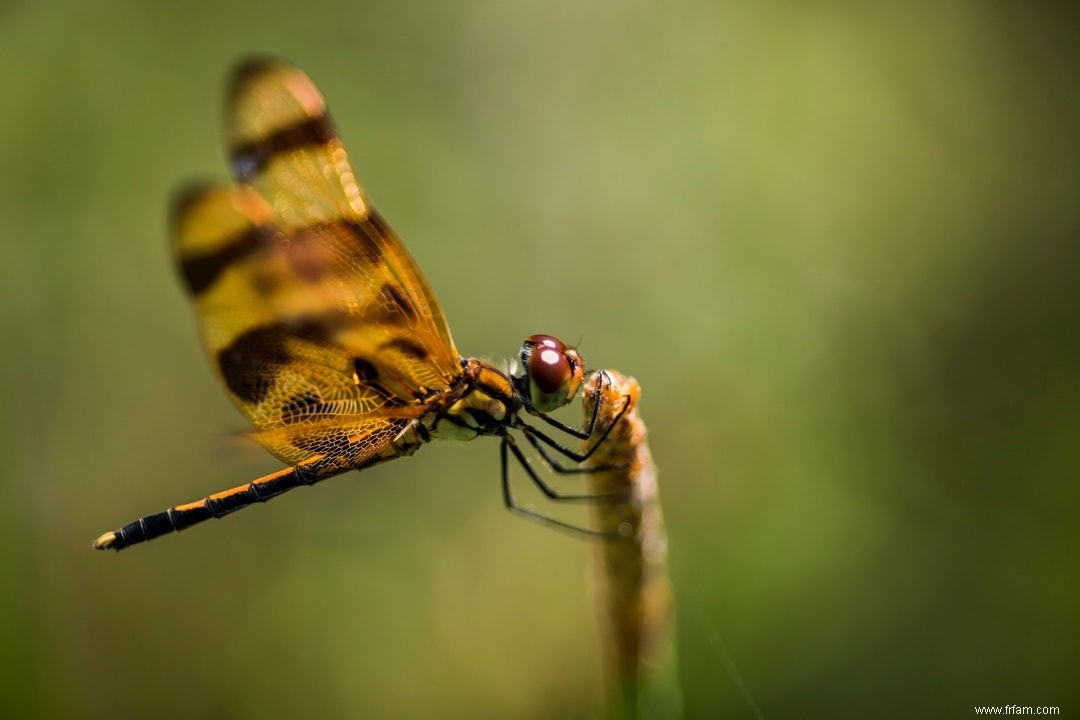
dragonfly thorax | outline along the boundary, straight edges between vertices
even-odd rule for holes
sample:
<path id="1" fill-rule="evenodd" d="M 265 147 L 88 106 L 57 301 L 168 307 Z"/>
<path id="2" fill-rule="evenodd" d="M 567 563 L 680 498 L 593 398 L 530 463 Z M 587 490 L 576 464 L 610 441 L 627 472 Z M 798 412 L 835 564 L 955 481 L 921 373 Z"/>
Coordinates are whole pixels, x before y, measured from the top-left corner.
<path id="1" fill-rule="evenodd" d="M 523 408 L 532 413 L 549 413 L 571 402 L 581 386 L 584 372 L 582 359 L 577 351 L 551 336 L 538 334 L 528 337 L 522 345 L 519 362 L 515 363 L 509 375 L 489 363 L 475 359 L 464 360 L 461 384 L 453 390 L 443 406 L 437 412 L 430 430 L 432 437 L 466 440 L 480 436 L 498 434 L 515 425 L 518 412 Z"/>
<path id="2" fill-rule="evenodd" d="M 444 409 L 439 411 L 430 430 L 432 436 L 444 439 L 467 440 L 483 435 L 499 434 L 504 428 L 512 426 L 522 405 L 509 376 L 489 363 L 476 359 L 470 359 L 463 362 L 462 384 L 455 389 Z"/>

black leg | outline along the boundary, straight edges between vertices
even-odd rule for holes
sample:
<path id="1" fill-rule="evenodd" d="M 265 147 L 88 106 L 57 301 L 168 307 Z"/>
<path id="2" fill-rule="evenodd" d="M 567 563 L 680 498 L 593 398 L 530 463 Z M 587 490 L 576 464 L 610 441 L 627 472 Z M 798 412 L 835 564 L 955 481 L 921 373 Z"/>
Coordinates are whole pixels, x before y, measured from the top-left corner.
<path id="1" fill-rule="evenodd" d="M 566 496 L 560 496 L 556 494 L 536 477 L 513 441 L 508 435 L 503 435 L 500 451 L 501 471 L 504 504 L 509 510 L 551 527 L 579 536 L 594 538 L 609 539 L 620 537 L 619 531 L 604 532 L 581 527 L 567 523 L 520 506 L 514 500 L 510 484 L 508 448 L 514 452 L 515 456 L 529 473 L 530 477 L 544 493 L 553 499 L 572 499 Z"/>
<path id="2" fill-rule="evenodd" d="M 521 422 L 522 430 L 527 436 L 531 435 L 566 457 L 579 463 L 589 458 L 606 439 L 614 427 L 627 411 L 630 405 L 630 399 L 627 395 L 624 399 L 622 408 L 598 440 L 583 454 L 570 449 L 537 429 Z M 586 439 L 591 436 L 593 422 L 590 424 L 590 433 L 581 439 Z M 552 423 L 556 422 L 545 416 L 539 416 Z M 597 402 L 594 406 L 594 422 L 595 420 L 595 410 L 599 406 Z M 577 437 L 574 432 L 569 433 Z"/>
<path id="3" fill-rule="evenodd" d="M 547 442 L 558 444 L 552 439 L 528 425 L 523 425 L 521 428 L 527 440 L 552 470 L 561 474 L 588 474 L 621 470 L 625 469 L 627 465 L 615 464 L 591 467 L 566 467 L 560 464 L 538 440 L 536 436 L 544 437 Z M 624 497 L 621 492 L 618 497 Z M 596 496 L 600 498 L 609 496 Z"/>
<path id="4" fill-rule="evenodd" d="M 532 414 L 559 430 L 582 440 L 588 439 L 592 434 L 594 428 L 600 405 L 600 394 L 602 385 L 605 381 L 610 384 L 611 380 L 606 371 L 600 371 L 602 377 L 601 384 L 594 393 L 594 407 L 589 424 L 587 429 L 580 429 L 554 419 L 545 414 L 533 410 Z"/>
<path id="5" fill-rule="evenodd" d="M 503 442 L 504 446 L 508 445 L 515 458 L 526 472 L 533 483 L 550 499 L 554 501 L 590 501 L 606 499 L 610 499 L 612 495 L 600 495 L 578 494 L 571 495 L 559 493 L 548 485 L 536 472 L 511 435 L 503 435 Z"/>

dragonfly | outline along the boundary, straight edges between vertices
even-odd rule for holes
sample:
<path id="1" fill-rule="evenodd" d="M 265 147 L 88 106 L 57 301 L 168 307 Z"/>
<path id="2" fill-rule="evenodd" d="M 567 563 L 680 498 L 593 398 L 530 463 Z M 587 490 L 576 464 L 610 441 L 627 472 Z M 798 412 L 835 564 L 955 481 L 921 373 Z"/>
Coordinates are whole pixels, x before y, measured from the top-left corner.
<path id="1" fill-rule="evenodd" d="M 303 71 L 279 59 L 257 58 L 241 63 L 232 76 L 226 110 L 226 144 L 233 183 L 200 183 L 181 193 L 174 204 L 170 233 L 179 273 L 195 305 L 203 342 L 228 396 L 256 429 L 247 435 L 289 466 L 242 485 L 146 516 L 95 539 L 94 548 L 119 550 L 276 497 L 294 488 L 408 455 L 433 439 L 468 440 L 485 435 L 501 438 L 502 499 L 509 510 L 557 527 L 596 536 L 605 533 L 575 526 L 516 503 L 511 489 L 509 458 L 513 458 L 545 496 L 554 500 L 587 500 L 594 496 L 557 493 L 533 467 L 510 431 L 519 432 L 551 469 L 563 473 L 594 472 L 582 464 L 608 437 L 596 427 L 601 385 L 594 391 L 592 419 L 582 429 L 559 421 L 549 414 L 575 400 L 586 372 L 580 352 L 554 337 L 537 333 L 526 338 L 516 359 L 504 367 L 458 354 L 440 304 L 407 249 L 372 205 L 356 178 L 320 91 Z M 532 417 L 587 444 L 577 452 L 523 418 Z"/>

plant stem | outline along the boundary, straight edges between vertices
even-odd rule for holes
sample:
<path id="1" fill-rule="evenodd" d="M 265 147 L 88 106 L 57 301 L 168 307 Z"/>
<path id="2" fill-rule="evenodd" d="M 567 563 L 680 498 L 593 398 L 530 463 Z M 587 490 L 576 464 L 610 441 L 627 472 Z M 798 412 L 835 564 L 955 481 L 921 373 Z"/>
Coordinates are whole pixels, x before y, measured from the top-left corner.
<path id="1" fill-rule="evenodd" d="M 593 374 L 588 381 L 584 404 L 585 419 L 592 417 L 594 397 L 600 401 L 594 438 L 615 423 L 610 435 L 585 463 L 588 468 L 613 468 L 589 473 L 590 495 L 618 495 L 616 500 L 596 501 L 592 507 L 596 527 L 603 531 L 617 531 L 618 536 L 597 543 L 594 561 L 594 595 L 608 695 L 608 718 L 673 718 L 682 716 L 674 638 L 674 604 L 666 566 L 666 541 L 656 479 L 657 475 L 646 440 L 646 429 L 638 411 L 640 385 L 633 379 L 610 370 Z M 626 402 L 631 403 L 619 417 Z"/>

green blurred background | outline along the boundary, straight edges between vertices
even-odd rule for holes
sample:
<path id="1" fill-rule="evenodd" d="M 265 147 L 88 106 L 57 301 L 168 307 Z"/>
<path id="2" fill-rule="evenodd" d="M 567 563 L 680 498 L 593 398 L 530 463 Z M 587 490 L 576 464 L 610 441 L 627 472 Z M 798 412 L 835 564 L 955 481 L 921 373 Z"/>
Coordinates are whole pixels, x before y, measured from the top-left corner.
<path id="1" fill-rule="evenodd" d="M 969 717 L 978 703 L 1080 708 L 1079 349 L 1080 176 L 1079 22 L 1060 5 L 972 2 L 901 3 L 903 9 L 840 3 L 470 2 L 466 3 L 7 2 L 0 3 L 0 319 L 4 340 L 0 381 L 0 715 L 7 717 L 595 717 L 602 698 L 586 544 L 513 517 L 501 508 L 495 441 L 444 445 L 115 556 L 92 552 L 89 542 L 105 529 L 277 469 L 270 455 L 229 440 L 244 424 L 213 378 L 166 248 L 168 197 L 185 179 L 225 176 L 219 122 L 226 69 L 251 50 L 280 54 L 305 68 L 324 89 L 361 178 L 435 286 L 463 354 L 511 356 L 527 333 L 547 332 L 578 340 L 589 363 L 636 375 L 660 473 L 679 614 L 678 640 L 685 707 L 689 717 L 755 718 L 735 679 L 740 676 L 765 717 Z"/>

